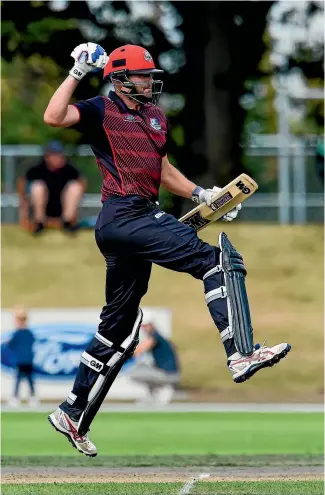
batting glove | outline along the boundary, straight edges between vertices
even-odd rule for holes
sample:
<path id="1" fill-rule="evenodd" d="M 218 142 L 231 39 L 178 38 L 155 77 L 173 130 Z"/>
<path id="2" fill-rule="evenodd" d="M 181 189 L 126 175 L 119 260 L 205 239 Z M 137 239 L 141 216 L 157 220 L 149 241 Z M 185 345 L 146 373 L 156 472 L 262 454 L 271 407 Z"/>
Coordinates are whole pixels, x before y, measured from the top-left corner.
<path id="1" fill-rule="evenodd" d="M 204 189 L 199 186 L 197 186 L 194 190 L 192 194 L 192 201 L 193 201 L 200 204 L 204 203 L 210 206 L 212 202 L 213 196 L 214 196 L 216 191 L 211 189 Z M 219 188 L 216 189 L 220 190 Z"/>
<path id="2" fill-rule="evenodd" d="M 92 72 L 97 72 L 103 69 L 108 62 L 108 58 L 107 54 L 103 48 L 100 45 L 90 42 L 86 43 L 83 43 L 79 45 L 72 51 L 71 55 L 75 61 L 73 68 L 68 73 L 77 80 L 81 80 L 87 73 Z"/>
<path id="3" fill-rule="evenodd" d="M 217 193 L 222 189 L 214 185 L 213 189 L 204 189 L 198 186 L 194 190 L 192 194 L 192 200 L 197 203 L 201 204 L 204 203 L 208 205 L 206 206 L 211 206 L 215 193 Z M 223 220 L 229 222 L 233 220 L 237 217 L 239 211 L 240 211 L 243 205 L 239 204 L 236 207 L 222 217 Z"/>
<path id="4" fill-rule="evenodd" d="M 233 209 L 222 217 L 223 221 L 229 222 L 233 220 L 237 217 L 238 213 L 241 209 L 242 208 L 242 204 L 240 203 Z"/>

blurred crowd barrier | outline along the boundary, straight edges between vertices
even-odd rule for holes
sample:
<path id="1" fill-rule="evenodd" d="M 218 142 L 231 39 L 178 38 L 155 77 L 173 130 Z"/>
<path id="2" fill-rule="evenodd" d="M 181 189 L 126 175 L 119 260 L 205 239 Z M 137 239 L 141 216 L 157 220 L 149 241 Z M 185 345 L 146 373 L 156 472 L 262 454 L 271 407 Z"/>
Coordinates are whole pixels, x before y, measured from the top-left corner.
<path id="1" fill-rule="evenodd" d="M 242 221 L 273 222 L 278 222 L 282 224 L 303 224 L 311 222 L 324 222 L 323 172 L 324 166 L 317 161 L 315 140 L 310 141 L 306 138 L 300 139 L 291 137 L 289 141 L 284 143 L 280 135 L 256 135 L 251 138 L 249 143 L 243 147 L 243 158 L 247 172 L 259 183 L 259 191 L 246 201 L 240 216 Z M 3 223 L 17 223 L 19 202 L 16 190 L 16 182 L 18 177 L 23 175 L 26 171 L 43 153 L 42 147 L 37 145 L 5 145 L 1 147 L 2 170 L 2 179 L 1 210 Z M 95 218 L 101 207 L 100 195 L 101 177 L 96 168 L 96 164 L 90 146 L 80 146 L 75 149 L 67 150 L 67 156 L 73 157 L 75 163 L 81 172 L 88 180 L 88 192 L 82 200 L 80 218 Z"/>

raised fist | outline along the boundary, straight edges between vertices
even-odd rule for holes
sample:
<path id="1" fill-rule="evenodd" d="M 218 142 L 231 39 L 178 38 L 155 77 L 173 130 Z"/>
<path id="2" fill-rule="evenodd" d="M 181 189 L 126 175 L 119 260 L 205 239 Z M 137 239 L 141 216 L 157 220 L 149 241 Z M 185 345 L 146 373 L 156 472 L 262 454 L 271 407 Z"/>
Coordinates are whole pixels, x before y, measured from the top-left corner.
<path id="1" fill-rule="evenodd" d="M 78 45 L 72 52 L 71 55 L 75 61 L 73 68 L 69 72 L 69 74 L 76 79 L 80 80 L 89 72 L 97 72 L 105 67 L 108 60 L 107 54 L 103 48 L 99 45 L 95 43 L 89 42 Z"/>

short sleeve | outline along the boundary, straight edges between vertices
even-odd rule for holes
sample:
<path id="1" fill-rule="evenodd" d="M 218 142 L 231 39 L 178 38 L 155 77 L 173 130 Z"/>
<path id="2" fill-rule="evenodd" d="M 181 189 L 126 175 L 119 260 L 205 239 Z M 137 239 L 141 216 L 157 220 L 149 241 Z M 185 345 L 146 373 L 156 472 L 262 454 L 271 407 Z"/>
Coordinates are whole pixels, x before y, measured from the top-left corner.
<path id="1" fill-rule="evenodd" d="M 67 175 L 69 180 L 76 180 L 80 178 L 80 173 L 78 169 L 71 164 L 69 163 L 67 166 Z"/>
<path id="2" fill-rule="evenodd" d="M 26 173 L 25 177 L 27 181 L 29 181 L 40 180 L 41 178 L 40 170 L 39 166 L 35 166 L 35 167 L 30 168 Z"/>
<path id="3" fill-rule="evenodd" d="M 73 104 L 77 109 L 79 113 L 80 117 L 79 122 L 70 127 L 82 133 L 91 135 L 99 126 L 101 126 L 104 118 L 105 108 L 105 104 L 102 96 L 98 96 L 87 100 L 82 100 L 78 102 Z"/>

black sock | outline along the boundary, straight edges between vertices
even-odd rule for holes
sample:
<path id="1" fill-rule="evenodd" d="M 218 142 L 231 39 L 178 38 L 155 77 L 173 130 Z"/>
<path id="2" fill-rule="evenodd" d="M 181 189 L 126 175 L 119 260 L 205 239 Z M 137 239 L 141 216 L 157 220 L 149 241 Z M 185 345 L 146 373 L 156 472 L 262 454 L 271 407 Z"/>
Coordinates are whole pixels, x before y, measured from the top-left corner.
<path id="1" fill-rule="evenodd" d="M 235 347 L 234 339 L 232 338 L 230 339 L 228 339 L 223 343 L 224 345 L 227 357 L 228 358 L 237 352 L 236 345 Z"/>
<path id="2" fill-rule="evenodd" d="M 64 411 L 73 421 L 78 422 L 88 403 L 88 401 L 80 398 L 77 398 L 74 404 L 69 404 L 66 400 L 61 403 L 59 407 L 60 407 L 60 409 Z"/>

